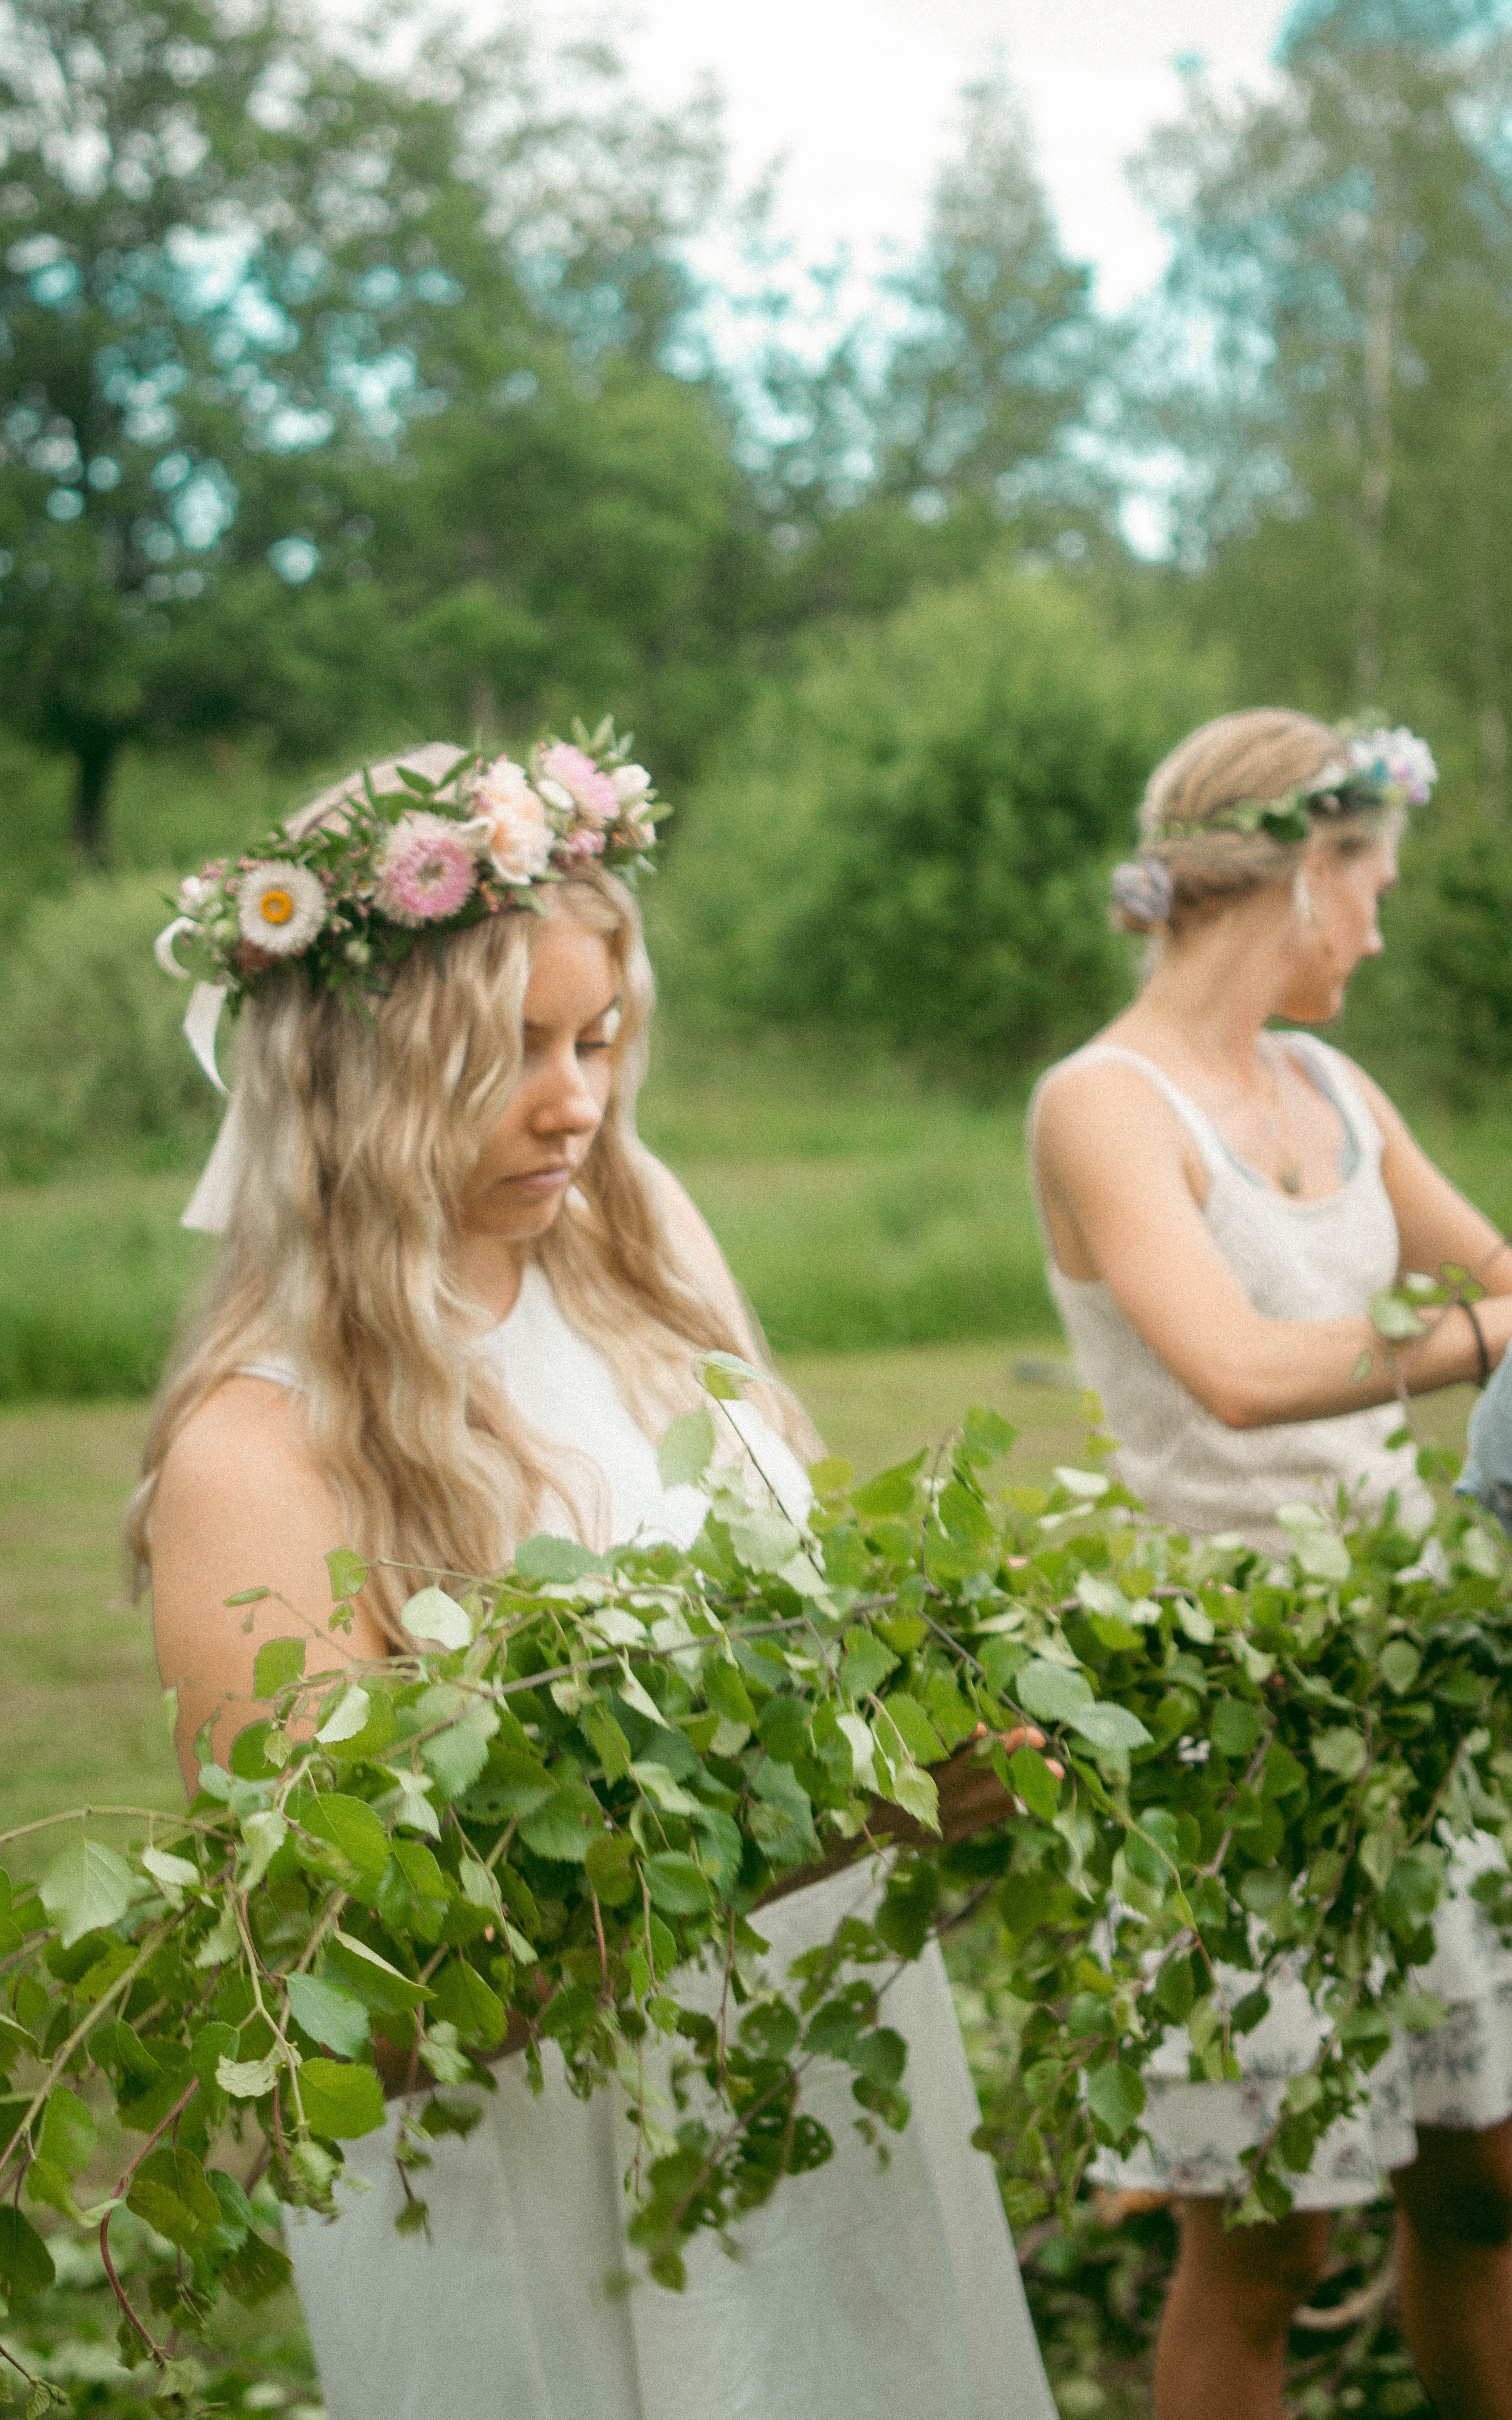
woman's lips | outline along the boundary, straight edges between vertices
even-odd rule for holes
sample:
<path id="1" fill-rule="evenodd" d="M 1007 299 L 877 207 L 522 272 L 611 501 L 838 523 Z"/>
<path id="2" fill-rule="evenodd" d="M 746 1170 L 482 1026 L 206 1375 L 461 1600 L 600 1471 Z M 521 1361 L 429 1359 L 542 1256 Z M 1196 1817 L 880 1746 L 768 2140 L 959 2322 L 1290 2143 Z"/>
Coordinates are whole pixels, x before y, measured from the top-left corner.
<path id="1" fill-rule="evenodd" d="M 502 1180 L 511 1187 L 530 1196 L 544 1196 L 564 1188 L 570 1184 L 574 1171 L 570 1166 L 556 1165 L 519 1173 Z"/>

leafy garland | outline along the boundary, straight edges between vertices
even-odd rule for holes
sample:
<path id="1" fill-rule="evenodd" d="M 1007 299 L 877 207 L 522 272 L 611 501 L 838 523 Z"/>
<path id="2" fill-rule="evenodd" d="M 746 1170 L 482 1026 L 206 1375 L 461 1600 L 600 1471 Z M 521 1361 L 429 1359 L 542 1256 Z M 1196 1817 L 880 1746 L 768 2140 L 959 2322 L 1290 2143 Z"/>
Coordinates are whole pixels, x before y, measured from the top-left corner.
<path id="1" fill-rule="evenodd" d="M 538 2086 L 544 2043 L 557 2043 L 575 2089 L 622 2089 L 638 2128 L 627 2235 L 652 2280 L 679 2287 L 689 2239 L 726 2227 L 834 2147 L 801 2103 L 804 2071 L 819 2056 L 844 2064 L 869 2140 L 907 2122 L 906 2044 L 886 2022 L 887 1981 L 967 1906 L 993 1909 L 1007 1988 L 1033 2008 L 1022 2036 L 1029 2123 L 1019 2167 L 1042 2174 L 1014 2215 L 1070 2202 L 1094 2141 L 1131 2146 L 1146 2102 L 1141 2071 L 1166 2024 L 1185 2024 L 1195 2078 L 1235 2075 L 1234 2040 L 1260 2021 L 1277 1961 L 1300 1970 L 1329 2025 L 1249 2168 L 1241 2221 L 1284 2212 L 1323 2131 L 1351 2105 L 1396 2026 L 1429 2026 L 1444 2012 L 1416 1988 L 1453 1835 L 1481 1823 L 1512 1841 L 1512 1637 L 1504 1550 L 1466 1510 L 1442 1519 L 1443 1577 L 1399 1528 L 1287 1508 L 1290 1560 L 1275 1566 L 1234 1538 L 1194 1543 L 1151 1526 L 1101 1470 L 1062 1469 L 1049 1490 L 1015 1485 L 1001 1465 L 1014 1433 L 994 1414 L 971 1412 L 949 1457 L 918 1457 L 857 1488 L 846 1465 L 820 1464 L 810 1527 L 800 1532 L 754 1477 L 715 1463 L 716 1416 L 705 1408 L 673 1424 L 659 1450 L 664 1481 L 703 1484 L 710 1514 L 688 1552 L 528 1540 L 501 1578 L 421 1589 L 403 1612 L 413 1653 L 307 1679 L 308 1623 L 260 1649 L 255 1686 L 274 1714 L 244 1729 L 180 1817 L 141 1812 L 147 1834 L 121 1852 L 95 1838 L 88 1811 L 56 1819 L 68 1839 L 35 1888 L 0 1875 L 0 2293 L 16 2312 L 53 2280 L 54 2260 L 23 2201 L 98 2232 L 128 2363 L 154 2363 L 154 2410 L 203 2409 L 193 2345 L 221 2295 L 255 2305 L 288 2276 L 242 2185 L 211 2157 L 230 2130 L 281 2201 L 334 2211 L 344 2142 L 375 2131 L 386 2109 L 374 2038 L 410 2086 L 398 2148 L 407 2227 L 424 2228 L 427 2144 L 475 2124 L 489 2055 L 517 2040 Z M 775 1982 L 762 1973 L 761 1900 L 820 1861 L 881 1850 L 876 1902 Z M 1011 1821 L 952 1846 L 937 1838 L 934 1766 L 982 1754 L 1021 1804 Z M 147 2316 L 131 2304 L 110 2257 L 111 2218 L 124 2206 L 162 2243 Z M 87 2185 L 102 2102 L 140 2142 L 112 2190 Z M 332 1628 L 348 1621 L 367 1567 L 347 1549 L 332 1555 Z M 716 1399 L 735 1393 L 744 1364 L 713 1356 L 705 1378 Z M 1029 1720 L 1051 1737 L 1006 1754 L 1001 1735 Z M 1475 1887 L 1493 1916 L 1512 1889 L 1495 1875 Z M 1237 2002 L 1218 1966 L 1246 1971 Z"/>

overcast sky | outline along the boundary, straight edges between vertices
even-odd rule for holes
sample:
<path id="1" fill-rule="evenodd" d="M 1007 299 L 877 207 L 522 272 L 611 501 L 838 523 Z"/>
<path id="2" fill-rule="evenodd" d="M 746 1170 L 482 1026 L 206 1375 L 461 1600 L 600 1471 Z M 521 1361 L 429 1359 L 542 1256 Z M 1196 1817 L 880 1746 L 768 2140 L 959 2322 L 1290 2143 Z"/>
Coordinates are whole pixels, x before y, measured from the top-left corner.
<path id="1" fill-rule="evenodd" d="M 1071 254 L 1095 264 L 1099 304 L 1116 310 L 1154 280 L 1164 260 L 1160 235 L 1131 197 L 1122 162 L 1177 104 L 1176 57 L 1198 54 L 1225 83 L 1263 84 L 1286 0 L 629 0 L 614 12 L 584 8 L 579 0 L 534 0 L 533 22 L 564 28 L 611 15 L 641 86 L 662 101 L 683 95 L 704 70 L 723 87 L 736 178 L 750 181 L 775 154 L 787 154 L 780 220 L 810 257 L 826 257 L 842 239 L 865 269 L 888 243 L 908 247 L 918 233 L 934 166 L 949 146 L 953 99 L 963 83 L 998 60 L 1029 103 L 1044 179 Z M 487 17 L 486 0 L 473 0 L 477 18 Z"/>

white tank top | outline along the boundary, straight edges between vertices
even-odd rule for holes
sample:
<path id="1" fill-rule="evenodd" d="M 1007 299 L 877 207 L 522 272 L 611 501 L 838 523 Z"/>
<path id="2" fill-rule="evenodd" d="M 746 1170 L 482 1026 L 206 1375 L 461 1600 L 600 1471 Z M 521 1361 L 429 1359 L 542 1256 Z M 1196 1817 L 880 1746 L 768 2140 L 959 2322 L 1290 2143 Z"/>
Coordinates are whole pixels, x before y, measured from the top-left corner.
<path id="1" fill-rule="evenodd" d="M 608 1494 L 608 1539 L 593 1538 L 588 1543 L 668 1542 L 686 1548 L 697 1534 L 708 1509 L 707 1498 L 693 1485 L 663 1486 L 654 1445 L 628 1410 L 606 1357 L 568 1326 L 544 1271 L 527 1263 L 516 1303 L 504 1321 L 482 1338 L 475 1349 L 491 1360 L 516 1410 L 547 1443 L 593 1463 Z M 791 1518 L 802 1523 L 812 1498 L 808 1476 L 789 1447 L 751 1405 L 735 1401 L 718 1407 Z M 257 1375 L 294 1388 L 301 1384 L 297 1364 L 281 1357 L 240 1365 L 239 1374 Z M 541 1514 L 542 1527 L 555 1533 L 577 1534 L 582 1525 L 566 1497 L 548 1500 Z"/>
<path id="2" fill-rule="evenodd" d="M 1341 1483 L 1372 1512 L 1396 1489 L 1403 1523 L 1413 1531 L 1427 1525 L 1434 1508 L 1408 1447 L 1389 1450 L 1385 1441 L 1402 1423 L 1396 1403 L 1326 1418 L 1245 1430 L 1230 1430 L 1197 1402 L 1131 1326 L 1103 1282 L 1071 1280 L 1057 1264 L 1036 1186 L 1050 1284 L 1084 1383 L 1098 1392 L 1109 1432 L 1119 1440 L 1118 1474 L 1158 1520 L 1192 1532 L 1239 1531 L 1271 1553 L 1285 1554 L 1290 1543 L 1273 1519 L 1280 1505 L 1308 1501 L 1331 1512 Z M 1307 1202 L 1281 1197 L 1229 1148 L 1213 1121 L 1154 1063 L 1123 1047 L 1094 1043 L 1048 1070 L 1034 1092 L 1027 1117 L 1032 1162 L 1039 1099 L 1063 1067 L 1106 1062 L 1138 1069 L 1173 1109 L 1200 1153 L 1209 1181 L 1202 1215 L 1214 1243 L 1257 1312 L 1280 1320 L 1321 1320 L 1366 1313 L 1370 1295 L 1396 1281 L 1400 1237 L 1381 1171 L 1382 1138 L 1341 1054 L 1311 1036 L 1288 1032 L 1285 1045 L 1336 1109 L 1344 1127 L 1343 1181 L 1334 1193 Z"/>

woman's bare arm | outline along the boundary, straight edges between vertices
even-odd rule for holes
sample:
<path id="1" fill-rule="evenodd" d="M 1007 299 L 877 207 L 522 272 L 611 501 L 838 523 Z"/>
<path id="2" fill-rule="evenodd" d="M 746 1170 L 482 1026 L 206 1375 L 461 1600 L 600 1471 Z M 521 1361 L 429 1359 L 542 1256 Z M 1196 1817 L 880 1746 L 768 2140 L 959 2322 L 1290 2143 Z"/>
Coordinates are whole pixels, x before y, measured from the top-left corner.
<path id="1" fill-rule="evenodd" d="M 152 1510 L 153 1636 L 162 1682 L 179 1692 L 176 1744 L 188 1788 L 198 1776 L 193 1743 L 202 1726 L 213 1717 L 214 1753 L 223 1761 L 236 1733 L 267 1711 L 255 1698 L 253 1669 L 258 1649 L 271 1637 L 305 1636 L 308 1672 L 337 1671 L 351 1659 L 379 1660 L 391 1651 L 376 1617 L 360 1604 L 349 1633 L 331 1632 L 332 1590 L 324 1555 L 346 1542 L 338 1500 L 303 1442 L 301 1397 L 267 1380 L 238 1375 L 223 1383 L 186 1424 L 166 1457 Z M 254 1606 L 227 1608 L 225 1598 L 260 1585 L 272 1592 Z"/>
<path id="2" fill-rule="evenodd" d="M 1196 1399 L 1226 1425 L 1242 1429 L 1342 1413 L 1388 1401 L 1395 1390 L 1391 1366 L 1366 1316 L 1304 1321 L 1269 1319 L 1255 1310 L 1204 1224 L 1185 1131 L 1163 1099 L 1135 1069 L 1106 1063 L 1066 1069 L 1041 1095 L 1035 1140 L 1041 1181 L 1053 1231 L 1074 1247 L 1074 1259 L 1106 1285 L 1132 1326 Z M 1441 1261 L 1487 1259 L 1496 1233 L 1431 1168 L 1392 1111 L 1393 1174 L 1403 1176 L 1407 1239 L 1431 1268 Z M 1423 1342 L 1396 1349 L 1396 1366 L 1411 1391 L 1427 1391 L 1478 1375 L 1478 1356 L 1469 1319 L 1453 1311 Z M 1512 1342 L 1512 1293 L 1498 1293 L 1478 1312 L 1492 1360 Z M 1501 1285 L 1512 1278 L 1504 1258 L 1487 1280 Z M 1367 1352 L 1373 1366 L 1362 1381 L 1352 1374 Z"/>

